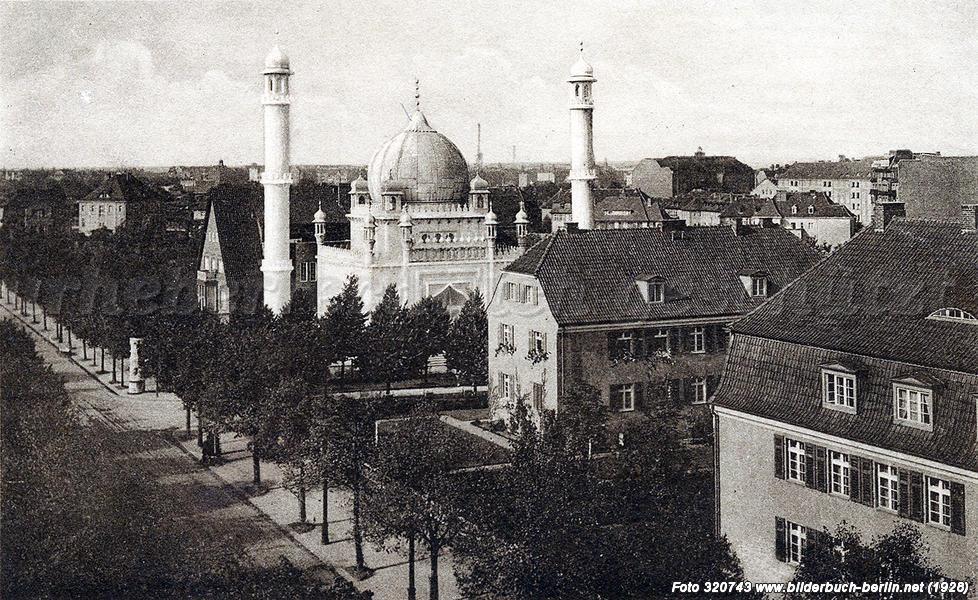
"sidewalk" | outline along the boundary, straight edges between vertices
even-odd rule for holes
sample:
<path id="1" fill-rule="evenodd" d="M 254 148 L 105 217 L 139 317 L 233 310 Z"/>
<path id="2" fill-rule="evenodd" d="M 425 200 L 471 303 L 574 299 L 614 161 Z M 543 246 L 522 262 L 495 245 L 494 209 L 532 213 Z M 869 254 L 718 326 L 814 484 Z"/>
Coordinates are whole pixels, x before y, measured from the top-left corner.
<path id="1" fill-rule="evenodd" d="M 244 499 L 285 530 L 289 536 L 324 563 L 332 565 L 360 589 L 373 591 L 375 600 L 401 600 L 406 597 L 408 568 L 406 553 L 378 549 L 368 542 L 364 545 L 365 563 L 376 572 L 364 581 L 354 581 L 349 572 L 355 566 L 350 498 L 347 492 L 331 490 L 329 494 L 330 545 L 322 546 L 320 526 L 306 533 L 296 533 L 288 526 L 298 520 L 298 502 L 296 496 L 282 486 L 282 471 L 276 464 L 262 461 L 261 465 L 262 481 L 269 491 L 259 495 L 251 495 L 252 462 L 246 439 L 232 434 L 222 434 L 223 462 L 208 467 L 224 484 L 234 489 L 238 497 Z M 98 368 L 92 365 L 90 347 L 88 360 L 82 359 L 80 345 L 74 354 L 67 358 L 110 392 L 112 405 L 96 407 L 115 414 L 127 427 L 145 430 L 166 431 L 168 438 L 189 456 L 199 462 L 202 450 L 196 445 L 196 435 L 186 436 L 185 415 L 181 400 L 173 393 L 155 393 L 152 379 L 147 382 L 148 391 L 138 395 L 129 395 L 126 389 L 111 382 L 111 374 L 97 374 Z M 449 552 L 444 552 L 439 558 L 439 591 L 442 600 L 460 599 Z M 19 314 L 3 295 L 0 299 L 0 311 L 19 321 L 57 348 L 59 344 L 54 336 L 54 320 L 48 317 L 48 331 Z M 417 598 L 427 598 L 429 591 L 429 561 L 420 546 L 415 561 Z M 322 488 L 306 492 L 308 521 L 321 526 L 322 506 Z M 196 427 L 196 418 L 192 418 L 191 429 Z"/>

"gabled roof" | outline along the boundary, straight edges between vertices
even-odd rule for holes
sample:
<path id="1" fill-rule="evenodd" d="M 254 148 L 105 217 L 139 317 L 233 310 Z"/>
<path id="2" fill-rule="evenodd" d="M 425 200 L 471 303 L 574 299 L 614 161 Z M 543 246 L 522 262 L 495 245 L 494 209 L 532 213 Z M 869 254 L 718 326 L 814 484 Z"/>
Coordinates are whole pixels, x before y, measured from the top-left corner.
<path id="1" fill-rule="evenodd" d="M 779 175 L 779 180 L 794 179 L 822 179 L 826 180 L 841 179 L 869 179 L 872 172 L 872 163 L 882 157 L 871 157 L 856 160 L 806 162 L 798 162 L 788 166 L 784 172 Z"/>
<path id="2" fill-rule="evenodd" d="M 854 216 L 845 205 L 834 203 L 824 192 L 791 192 L 779 191 L 773 200 L 782 216 L 787 217 L 792 216 L 791 206 L 797 206 L 797 214 L 807 217 L 829 217 L 854 218 Z M 814 207 L 814 212 L 809 214 L 809 207 Z"/>
<path id="3" fill-rule="evenodd" d="M 229 280 L 242 280 L 259 275 L 262 256 L 262 246 L 257 216 L 247 203 L 235 201 L 234 199 L 214 196 L 209 201 L 206 219 L 202 231 L 206 232 L 212 216 L 215 221 L 225 272 Z"/>
<path id="4" fill-rule="evenodd" d="M 727 226 L 689 228 L 679 231 L 647 229 L 590 230 L 570 234 L 559 232 L 540 242 L 507 267 L 506 271 L 533 275 L 539 280 L 555 318 L 561 325 L 646 321 L 743 314 L 759 305 L 762 300 L 749 297 L 738 275 L 743 269 L 768 271 L 770 289 L 775 292 L 801 274 L 820 258 L 819 253 L 786 230 L 779 228 L 744 228 L 740 236 Z M 666 281 L 666 302 L 648 305 L 642 298 L 636 284 L 636 277 L 651 273 L 661 275 Z"/>
<path id="5" fill-rule="evenodd" d="M 960 223 L 895 219 L 884 232 L 864 231 L 758 310 L 732 325 L 735 332 L 896 361 L 922 366 L 978 373 L 978 329 L 975 325 L 927 318 L 934 310 L 950 305 L 973 313 L 978 312 L 978 233 L 963 233 Z"/>
<path id="6" fill-rule="evenodd" d="M 100 200 L 103 193 L 108 192 L 110 200 L 126 202 L 134 202 L 147 201 L 162 202 L 167 200 L 171 197 L 163 190 L 129 173 L 116 173 L 108 176 L 103 182 L 84 197 L 82 201 Z"/>

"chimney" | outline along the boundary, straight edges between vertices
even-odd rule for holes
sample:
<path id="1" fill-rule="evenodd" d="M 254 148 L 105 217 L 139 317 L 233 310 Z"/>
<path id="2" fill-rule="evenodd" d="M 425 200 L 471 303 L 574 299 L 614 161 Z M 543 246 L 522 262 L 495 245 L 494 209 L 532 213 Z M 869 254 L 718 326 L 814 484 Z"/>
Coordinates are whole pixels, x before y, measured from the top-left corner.
<path id="1" fill-rule="evenodd" d="M 973 232 L 978 231 L 978 205 L 962 205 L 961 210 L 961 214 L 963 229 L 964 232 Z"/>
<path id="2" fill-rule="evenodd" d="M 874 228 L 876 232 L 882 232 L 894 217 L 906 217 L 905 203 L 899 202 L 878 202 L 874 207 L 874 211 L 872 220 Z"/>
<path id="3" fill-rule="evenodd" d="M 570 235 L 577 235 L 580 231 L 578 224 L 575 222 L 566 222 L 566 232 Z"/>

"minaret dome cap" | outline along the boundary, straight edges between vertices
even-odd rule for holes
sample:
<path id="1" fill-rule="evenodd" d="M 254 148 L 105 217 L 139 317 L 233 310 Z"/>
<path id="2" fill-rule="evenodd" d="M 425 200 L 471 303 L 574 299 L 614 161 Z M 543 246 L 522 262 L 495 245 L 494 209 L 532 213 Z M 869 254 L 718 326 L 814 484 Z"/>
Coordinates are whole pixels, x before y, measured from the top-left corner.
<path id="1" fill-rule="evenodd" d="M 285 55 L 280 48 L 276 45 L 271 50 L 265 58 L 265 69 L 264 73 L 290 73 L 290 62 L 288 56 Z"/>
<path id="2" fill-rule="evenodd" d="M 470 191 L 484 191 L 488 190 L 488 182 L 484 179 L 477 173 L 476 176 L 471 180 L 470 185 Z"/>
<path id="3" fill-rule="evenodd" d="M 577 80 L 586 79 L 593 80 L 593 68 L 584 58 L 583 43 L 577 60 L 570 69 L 570 74 L 571 80 Z"/>
<path id="4" fill-rule="evenodd" d="M 498 221 L 497 216 L 491 209 L 486 213 L 484 221 L 486 225 L 498 225 Z"/>

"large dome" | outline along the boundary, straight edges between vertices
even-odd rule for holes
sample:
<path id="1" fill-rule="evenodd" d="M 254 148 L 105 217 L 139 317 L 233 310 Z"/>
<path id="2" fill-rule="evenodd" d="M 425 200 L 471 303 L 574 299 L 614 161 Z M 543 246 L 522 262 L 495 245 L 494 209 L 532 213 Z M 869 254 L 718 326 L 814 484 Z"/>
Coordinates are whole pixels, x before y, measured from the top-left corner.
<path id="1" fill-rule="evenodd" d="M 403 191 L 403 203 L 465 201 L 469 190 L 469 179 L 467 163 L 458 148 L 447 138 L 433 129 L 428 123 L 422 112 L 417 110 L 406 129 L 385 143 L 373 156 L 368 167 L 368 187 L 374 202 L 381 202 L 381 190 L 388 185 Z"/>

